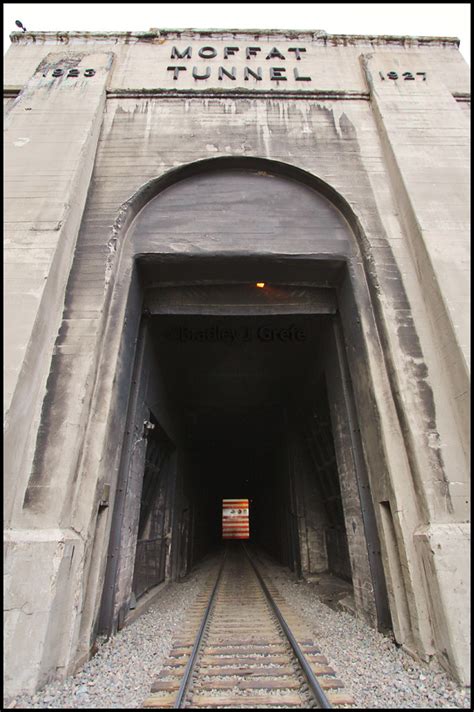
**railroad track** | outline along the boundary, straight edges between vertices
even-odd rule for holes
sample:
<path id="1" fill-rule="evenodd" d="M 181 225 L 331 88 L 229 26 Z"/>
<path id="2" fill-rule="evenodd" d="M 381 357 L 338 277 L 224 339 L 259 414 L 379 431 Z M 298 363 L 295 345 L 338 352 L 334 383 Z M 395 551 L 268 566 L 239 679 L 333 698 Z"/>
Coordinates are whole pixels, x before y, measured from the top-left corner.
<path id="1" fill-rule="evenodd" d="M 305 627 L 270 585 L 266 584 L 244 545 L 239 542 L 229 542 L 216 580 L 210 582 L 189 613 L 186 623 L 186 634 L 175 640 L 167 661 L 151 688 L 151 693 L 141 707 L 148 708 L 264 708 L 275 707 L 308 709 L 353 706 L 353 699 L 344 692 L 342 684 Z"/>

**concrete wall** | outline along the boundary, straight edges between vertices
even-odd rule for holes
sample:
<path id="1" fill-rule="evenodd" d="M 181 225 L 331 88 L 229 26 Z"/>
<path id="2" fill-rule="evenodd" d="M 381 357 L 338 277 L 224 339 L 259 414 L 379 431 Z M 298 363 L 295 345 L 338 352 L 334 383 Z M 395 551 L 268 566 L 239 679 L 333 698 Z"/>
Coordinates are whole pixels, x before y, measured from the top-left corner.
<path id="1" fill-rule="evenodd" d="M 7 558 L 6 617 L 7 689 L 12 695 L 71 669 L 87 648 L 98 595 L 111 521 L 98 525 L 97 508 L 106 479 L 116 477 L 120 459 L 106 435 L 123 426 L 123 411 L 114 404 L 128 400 L 134 349 L 121 340 L 124 320 L 140 313 L 140 294 L 132 289 L 126 298 L 117 298 L 117 289 L 134 283 L 131 259 L 143 246 L 126 247 L 125 230 L 141 200 L 127 202 L 145 183 L 198 160 L 228 157 L 259 157 L 290 165 L 329 185 L 341 202 L 355 238 L 351 275 L 354 296 L 341 295 L 347 357 L 353 384 L 372 493 L 398 639 L 420 656 L 439 655 L 454 675 L 466 682 L 469 668 L 465 622 L 458 612 L 468 606 L 466 569 L 468 504 L 467 434 L 468 381 L 466 187 L 468 70 L 452 40 L 404 38 L 344 38 L 333 36 L 229 33 L 204 35 L 171 33 L 134 35 L 19 33 L 6 58 L 6 88 L 22 92 L 8 108 L 6 140 L 6 318 L 6 490 Z M 288 82 L 270 80 L 267 60 L 262 61 L 266 78 L 249 92 L 240 58 L 234 62 L 240 79 L 219 81 L 214 74 L 223 61 L 218 55 L 211 80 L 174 80 L 167 69 L 174 44 L 189 46 L 254 46 L 283 53 Z M 216 251 L 220 245 L 175 240 L 166 247 L 170 253 Z M 53 77 L 54 68 L 79 69 L 79 77 Z M 33 565 L 37 567 L 35 596 L 26 585 Z M 390 71 L 413 73 L 415 80 L 389 79 Z M 312 82 L 296 82 L 294 67 L 306 71 Z M 300 61 L 286 50 L 294 46 L 308 49 Z M 403 572 L 403 592 L 396 594 L 397 573 Z M 383 502 L 391 502 L 391 521 L 387 524 Z M 376 423 L 369 424 L 367 412 L 378 412 Z"/>

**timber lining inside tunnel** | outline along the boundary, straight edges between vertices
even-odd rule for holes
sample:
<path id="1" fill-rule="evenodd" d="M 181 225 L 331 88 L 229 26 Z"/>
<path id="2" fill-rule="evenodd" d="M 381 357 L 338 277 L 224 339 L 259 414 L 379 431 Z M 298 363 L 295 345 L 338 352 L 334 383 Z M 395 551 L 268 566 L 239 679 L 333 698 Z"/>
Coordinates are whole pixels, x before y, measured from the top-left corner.
<path id="1" fill-rule="evenodd" d="M 108 633 L 121 626 L 132 603 L 164 580 L 182 576 L 221 540 L 221 505 L 224 497 L 249 497 L 251 541 L 302 577 L 327 572 L 352 583 L 357 612 L 372 625 L 386 629 L 390 623 L 377 534 L 366 479 L 349 423 L 340 423 L 349 384 L 341 385 L 348 366 L 340 363 L 334 375 L 334 363 L 341 360 L 336 343 L 340 329 L 336 285 L 344 276 L 344 265 L 328 261 L 324 275 L 333 274 L 331 287 L 312 270 L 313 285 L 304 280 L 305 264 L 297 265 L 301 283 L 279 283 L 277 265 L 273 272 L 267 263 L 264 274 L 273 277 L 260 289 L 254 281 L 263 264 L 249 264 L 241 272 L 249 278 L 243 282 L 187 284 L 185 260 L 178 271 L 183 281 L 160 285 L 149 259 L 140 264 L 143 302 L 126 431 L 135 435 L 123 445 L 121 476 L 115 508 L 99 631 Z M 136 530 L 136 536 L 125 540 L 125 532 Z M 359 461 L 357 468 L 348 468 L 348 460 Z"/>

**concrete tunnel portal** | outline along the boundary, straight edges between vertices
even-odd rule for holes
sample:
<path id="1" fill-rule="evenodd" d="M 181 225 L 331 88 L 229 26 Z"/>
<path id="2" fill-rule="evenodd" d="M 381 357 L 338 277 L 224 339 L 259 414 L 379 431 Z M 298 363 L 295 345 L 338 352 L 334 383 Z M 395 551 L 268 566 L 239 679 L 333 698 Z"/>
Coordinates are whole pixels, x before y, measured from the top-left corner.
<path id="1" fill-rule="evenodd" d="M 250 546 L 286 568 L 281 578 L 308 581 L 302 588 L 316 596 L 333 576 L 353 595 L 344 602 L 371 627 L 391 631 L 397 647 L 424 663 L 435 661 L 464 686 L 470 679 L 466 618 L 469 610 L 469 369 L 466 211 L 463 199 L 468 85 L 456 38 L 297 35 L 308 48 L 292 53 L 296 35 L 286 32 L 176 31 L 157 29 L 143 33 L 18 33 L 9 54 L 6 99 L 7 198 L 5 454 L 5 703 L 79 670 L 110 636 L 144 612 L 151 601 L 164 607 L 175 591 L 191 588 L 217 565 L 219 548 L 234 544 L 221 539 L 222 501 L 232 497 L 250 499 Z M 185 64 L 211 42 L 218 64 L 231 35 L 242 44 L 236 60 L 255 42 L 263 58 L 278 46 L 288 64 L 287 81 L 213 75 L 196 83 L 189 71 L 167 72 L 173 45 Z M 424 55 L 429 72 L 392 73 L 393 66 Z M 313 85 L 294 78 L 290 63 L 303 67 L 298 79 L 313 77 Z M 58 141 L 67 129 L 67 151 L 57 150 Z M 27 125 L 31 142 L 17 141 Z"/>
<path id="2" fill-rule="evenodd" d="M 355 611 L 380 630 L 391 626 L 379 539 L 363 452 L 346 349 L 356 350 L 361 335 L 352 331 L 357 307 L 349 269 L 348 227 L 326 199 L 295 181 L 243 169 L 195 175 L 165 189 L 147 204 L 129 229 L 134 253 L 122 337 L 125 365 L 117 370 L 121 421 L 126 421 L 121 451 L 100 613 L 93 631 L 108 634 L 121 627 L 129 612 L 165 581 L 179 578 L 222 543 L 221 519 L 223 498 L 244 497 L 250 500 L 250 542 L 302 577 L 326 572 L 353 584 Z M 232 254 L 168 254 L 144 248 L 144 242 L 170 241 L 170 231 L 183 240 L 187 230 L 207 238 L 210 229 L 233 233 Z M 295 231 L 297 258 L 275 249 L 266 254 L 239 254 L 237 232 L 246 236 L 255 228 L 256 211 L 262 233 L 285 244 Z M 300 255 L 303 229 L 311 230 L 310 256 Z M 252 214 L 249 204 L 260 194 Z M 284 190 L 285 200 L 278 200 L 278 190 Z"/>

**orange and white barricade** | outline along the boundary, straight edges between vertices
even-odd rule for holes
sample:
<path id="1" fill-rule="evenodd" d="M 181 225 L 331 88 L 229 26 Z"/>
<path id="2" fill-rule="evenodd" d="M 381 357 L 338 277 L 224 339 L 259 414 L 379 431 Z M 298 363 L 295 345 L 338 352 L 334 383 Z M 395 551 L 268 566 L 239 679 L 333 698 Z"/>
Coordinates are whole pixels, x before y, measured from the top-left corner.
<path id="1" fill-rule="evenodd" d="M 222 535 L 223 539 L 249 539 L 249 499 L 223 499 L 222 514 Z"/>

